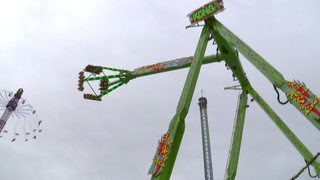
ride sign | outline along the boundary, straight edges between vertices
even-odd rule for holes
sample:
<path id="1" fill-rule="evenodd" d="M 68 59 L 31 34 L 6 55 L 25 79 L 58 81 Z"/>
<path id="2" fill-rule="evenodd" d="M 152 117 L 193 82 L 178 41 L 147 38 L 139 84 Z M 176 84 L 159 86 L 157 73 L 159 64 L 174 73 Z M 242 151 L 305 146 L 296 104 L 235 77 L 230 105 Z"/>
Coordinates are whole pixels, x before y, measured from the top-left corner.
<path id="1" fill-rule="evenodd" d="M 192 24 L 194 24 L 203 20 L 207 19 L 207 18 L 212 16 L 215 14 L 224 10 L 224 8 L 222 0 L 214 0 L 210 2 L 201 7 L 196 10 L 193 11 L 186 16 L 188 16 L 191 23 Z"/>

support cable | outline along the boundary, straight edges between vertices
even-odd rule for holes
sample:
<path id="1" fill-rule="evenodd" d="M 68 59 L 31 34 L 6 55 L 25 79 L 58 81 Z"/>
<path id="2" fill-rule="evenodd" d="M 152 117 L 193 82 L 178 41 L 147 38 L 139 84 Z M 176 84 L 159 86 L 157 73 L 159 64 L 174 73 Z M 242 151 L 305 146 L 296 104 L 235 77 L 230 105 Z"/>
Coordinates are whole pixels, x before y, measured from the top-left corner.
<path id="1" fill-rule="evenodd" d="M 279 91 L 278 91 L 276 86 L 274 85 L 273 85 L 275 92 L 276 90 L 277 95 L 277 99 L 280 104 L 283 105 L 287 104 L 289 101 L 290 100 L 284 101 L 286 102 L 281 102 L 280 97 Z"/>
<path id="2" fill-rule="evenodd" d="M 317 175 L 312 175 L 310 171 L 310 167 L 308 165 L 308 173 L 311 178 L 313 178 L 320 177 L 316 174 Z M 307 165 L 307 161 L 305 159 L 305 161 Z"/>
<path id="3" fill-rule="evenodd" d="M 303 167 L 295 176 L 290 179 L 290 180 L 294 180 L 300 176 L 303 172 L 304 170 L 308 168 L 308 170 L 309 176 L 313 178 L 320 177 L 319 175 L 311 175 L 309 166 L 320 156 L 320 152 L 318 152 L 309 162 L 306 160 L 305 159 L 306 164 L 307 165 Z"/>

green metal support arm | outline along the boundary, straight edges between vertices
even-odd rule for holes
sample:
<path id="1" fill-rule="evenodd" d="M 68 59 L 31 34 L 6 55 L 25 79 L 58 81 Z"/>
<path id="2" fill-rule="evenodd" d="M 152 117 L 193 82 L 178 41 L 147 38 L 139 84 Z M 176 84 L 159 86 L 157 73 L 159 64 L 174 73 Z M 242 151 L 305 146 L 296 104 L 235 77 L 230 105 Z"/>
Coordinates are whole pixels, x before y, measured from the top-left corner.
<path id="1" fill-rule="evenodd" d="M 291 104 L 295 106 L 319 131 L 320 129 L 320 103 L 319 98 L 308 89 L 305 84 L 298 81 L 286 81 L 280 72 L 278 71 L 250 47 L 228 29 L 221 23 L 217 20 L 215 20 L 214 25 L 214 30 L 216 31 L 234 47 L 249 61 L 274 85 L 282 90 L 286 95 Z"/>
<path id="2" fill-rule="evenodd" d="M 267 114 L 273 121 L 282 132 L 294 146 L 307 162 L 309 162 L 313 157 L 312 153 L 311 153 L 307 148 L 300 140 L 289 128 L 281 119 L 271 108 L 255 90 L 251 87 L 252 88 L 247 88 L 247 90 L 251 95 L 252 97 L 260 106 Z M 320 175 L 320 163 L 316 161 L 314 161 L 311 165 L 313 166 L 317 174 Z"/>
<path id="3" fill-rule="evenodd" d="M 239 159 L 241 145 L 243 130 L 247 105 L 247 92 L 243 91 L 242 91 L 241 95 L 239 95 L 238 105 L 234 125 L 233 134 L 231 142 L 231 144 L 227 166 L 225 178 L 227 180 L 234 180 L 237 172 L 238 163 Z"/>
<path id="4" fill-rule="evenodd" d="M 188 112 L 198 77 L 209 37 L 211 29 L 210 23 L 206 23 L 203 29 L 195 52 L 194 59 L 189 70 L 187 78 L 177 107 L 176 114 L 171 121 L 169 127 L 168 131 L 163 137 L 159 143 L 163 142 L 163 144 L 159 144 L 153 162 L 148 174 L 152 174 L 152 180 L 166 180 L 170 179 L 172 171 L 178 152 L 183 135 L 185 126 L 185 118 Z M 167 152 L 167 154 L 164 153 Z"/>
<path id="5" fill-rule="evenodd" d="M 233 47 L 231 47 L 230 43 L 223 35 L 222 37 L 221 31 L 217 30 L 223 25 L 219 24 L 215 19 L 213 26 L 212 34 L 217 43 L 219 49 L 225 58 L 226 62 L 234 74 L 238 79 L 244 92 L 249 92 L 256 101 L 265 111 L 275 123 L 278 127 L 294 146 L 298 151 L 308 162 L 312 159 L 313 155 L 288 127 L 286 125 L 279 117 L 269 106 L 258 94 L 252 87 L 249 82 L 244 72 L 237 54 Z M 237 163 L 237 153 L 239 153 L 237 147 L 232 147 L 233 151 L 230 159 L 229 165 L 233 164 L 236 165 Z M 236 167 L 228 167 L 227 177 L 233 179 L 236 172 Z M 316 171 L 319 176 L 320 170 L 320 163 L 314 161 L 312 164 Z M 278 72 L 270 66 L 272 74 L 274 75 Z M 272 77 L 267 76 L 268 77 L 275 82 L 280 79 Z M 234 131 L 241 135 L 242 130 L 240 128 Z M 267 71 L 263 67 L 261 70 L 266 74 L 271 71 Z M 241 142 L 241 137 L 238 137 L 237 142 Z M 301 88 L 297 90 L 300 90 L 305 88 L 298 86 Z M 304 93 L 311 93 L 308 91 L 304 91 Z M 283 84 L 287 84 L 285 80 Z"/>

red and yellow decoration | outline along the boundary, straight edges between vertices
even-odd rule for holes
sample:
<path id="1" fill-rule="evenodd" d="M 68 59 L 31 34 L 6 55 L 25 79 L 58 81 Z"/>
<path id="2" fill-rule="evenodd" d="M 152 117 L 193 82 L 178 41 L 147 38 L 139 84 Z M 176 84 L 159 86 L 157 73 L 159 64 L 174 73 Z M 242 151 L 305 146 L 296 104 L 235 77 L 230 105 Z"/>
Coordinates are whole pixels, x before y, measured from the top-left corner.
<path id="1" fill-rule="evenodd" d="M 299 108 L 300 110 L 304 111 L 305 115 L 309 115 L 310 112 L 313 112 L 316 120 L 320 121 L 320 111 L 318 106 L 318 108 L 316 107 L 319 102 L 319 97 L 318 97 L 310 92 L 308 88 L 306 88 L 305 84 L 301 83 L 298 81 L 287 81 L 289 88 L 290 86 L 291 91 L 287 93 L 286 94 L 289 100 L 296 100 L 294 101 L 301 105 Z"/>
<path id="2" fill-rule="evenodd" d="M 300 107 L 301 110 L 306 110 L 305 114 L 308 115 L 311 111 L 320 116 L 320 111 L 315 108 L 315 106 L 319 101 L 319 97 L 314 96 L 316 97 L 314 97 L 314 101 L 313 103 L 309 103 L 304 106 Z"/>
<path id="3" fill-rule="evenodd" d="M 148 65 L 147 67 L 148 69 L 152 69 L 152 71 L 160 71 L 165 70 L 165 68 L 164 63 L 155 63 L 157 64 Z"/>
<path id="4" fill-rule="evenodd" d="M 294 90 L 289 93 L 287 93 L 287 97 L 290 99 L 296 99 L 294 100 L 300 104 L 305 104 L 307 101 L 306 97 L 310 97 L 309 92 L 308 94 L 308 89 L 305 88 L 302 84 L 298 84 L 298 83 L 293 81 L 289 81 L 288 83 L 289 87 L 290 87 Z"/>
<path id="5" fill-rule="evenodd" d="M 162 171 L 162 169 L 165 165 L 165 161 L 170 150 L 170 147 L 173 141 L 172 139 L 173 139 L 171 135 L 170 137 L 170 131 L 167 131 L 161 138 L 159 141 L 156 153 L 153 159 L 153 163 L 150 169 L 148 174 L 157 175 Z"/>

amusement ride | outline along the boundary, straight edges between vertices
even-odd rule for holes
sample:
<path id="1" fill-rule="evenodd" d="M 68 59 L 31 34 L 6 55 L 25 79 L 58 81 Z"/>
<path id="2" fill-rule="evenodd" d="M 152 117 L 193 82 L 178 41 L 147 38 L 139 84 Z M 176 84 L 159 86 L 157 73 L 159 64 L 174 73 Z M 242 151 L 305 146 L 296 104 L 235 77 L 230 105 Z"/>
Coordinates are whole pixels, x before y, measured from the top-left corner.
<path id="1" fill-rule="evenodd" d="M 320 97 L 316 96 L 303 82 L 296 80 L 286 80 L 281 73 L 277 70 L 255 51 L 213 16 L 224 9 L 222 0 L 213 0 L 188 14 L 189 19 L 191 24 L 186 28 L 193 27 L 202 27 L 202 31 L 195 51 L 193 56 L 185 57 L 141 67 L 134 69 L 133 71 L 102 66 L 88 65 L 79 73 L 78 90 L 83 92 L 84 88 L 84 83 L 90 87 L 93 93 L 85 93 L 83 98 L 91 100 L 101 101 L 104 96 L 135 78 L 171 71 L 184 68 L 189 68 L 188 74 L 176 109 L 176 112 L 169 124 L 168 130 L 161 136 L 149 172 L 152 180 L 166 180 L 170 178 L 179 149 L 185 128 L 185 117 L 187 116 L 198 78 L 199 73 L 202 65 L 217 62 L 225 62 L 228 69 L 232 71 L 233 77 L 239 81 L 239 85 L 230 87 L 228 89 L 237 89 L 242 91 L 239 98 L 229 156 L 227 166 L 225 179 L 235 179 L 239 157 L 248 97 L 249 94 L 256 103 L 260 106 L 301 155 L 306 162 L 306 166 L 296 175 L 292 179 L 296 178 L 307 168 L 313 167 L 316 174 L 315 178 L 320 176 L 320 161 L 317 160 L 320 153 L 316 155 L 312 153 L 266 102 L 253 87 L 248 79 L 240 61 L 239 52 L 259 71 L 267 78 L 274 87 L 278 94 L 278 101 L 282 104 L 291 104 L 306 117 L 314 127 L 320 130 L 320 105 L 319 101 Z M 217 47 L 216 53 L 205 57 L 205 52 L 208 42 L 212 40 Z M 284 92 L 287 98 L 287 102 L 280 102 L 278 89 Z M 90 84 L 94 81 L 99 81 L 99 87 L 96 89 Z"/>

